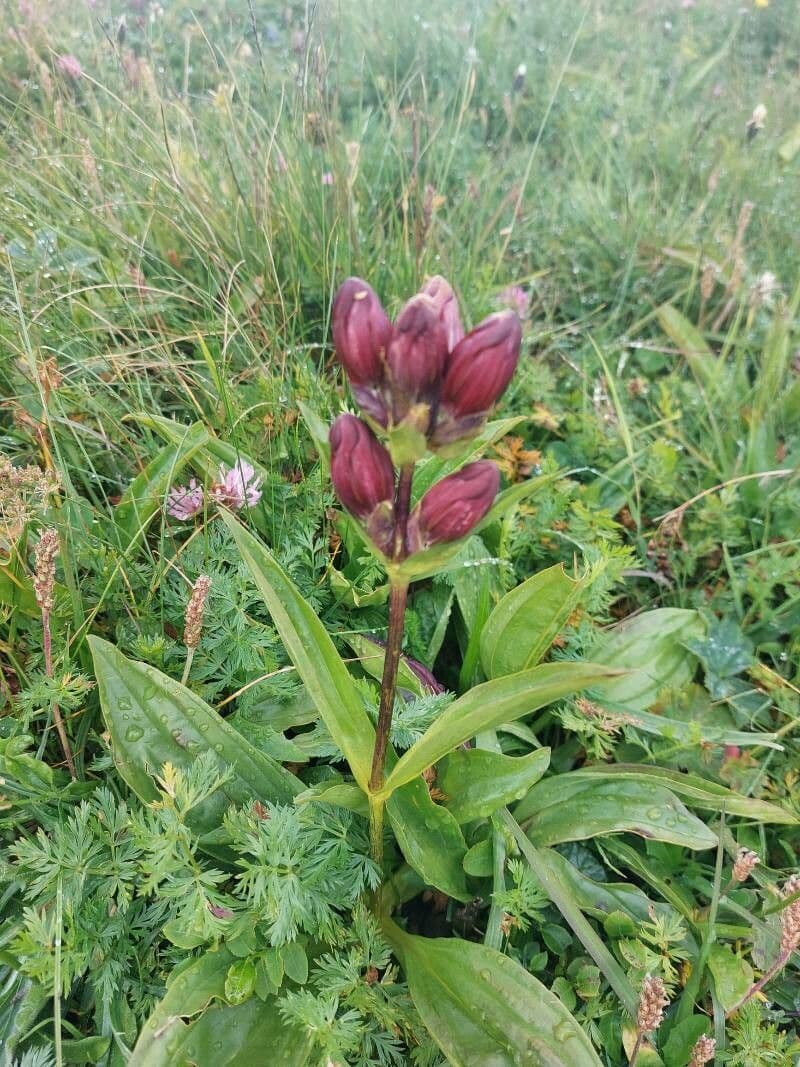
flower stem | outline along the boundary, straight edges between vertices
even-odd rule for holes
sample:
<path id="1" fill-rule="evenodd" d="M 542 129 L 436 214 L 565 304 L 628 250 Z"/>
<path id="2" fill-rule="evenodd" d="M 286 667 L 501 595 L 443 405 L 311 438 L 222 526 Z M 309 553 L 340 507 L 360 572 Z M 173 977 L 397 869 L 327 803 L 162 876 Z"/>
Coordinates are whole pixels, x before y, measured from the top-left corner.
<path id="1" fill-rule="evenodd" d="M 746 993 L 726 1014 L 726 1019 L 730 1018 L 740 1010 L 744 1005 L 748 1001 L 757 994 L 785 967 L 792 955 L 792 950 L 790 949 L 781 952 L 771 967 L 763 974 L 759 980 L 750 987 Z"/>
<path id="2" fill-rule="evenodd" d="M 181 681 L 181 685 L 187 685 L 189 675 L 194 655 L 195 649 L 194 647 L 187 648 L 187 653 L 182 676 Z"/>
<path id="3" fill-rule="evenodd" d="M 384 779 L 384 768 L 390 733 L 403 635 L 408 589 L 408 583 L 393 580 L 390 591 L 388 632 L 384 660 L 378 719 L 369 786 L 371 794 L 370 799 L 371 850 L 373 858 L 379 863 L 382 858 L 382 842 L 384 798 L 373 795 L 380 792 Z M 410 506 L 414 466 L 410 464 L 401 467 L 395 496 L 394 515 L 393 560 L 401 561 L 406 550 L 406 535 Z"/>
<path id="4" fill-rule="evenodd" d="M 637 1033 L 636 1041 L 632 1051 L 629 1063 L 629 1067 L 635 1067 L 636 1062 L 644 1040 L 644 1033 L 640 1029 Z"/>
<path id="5" fill-rule="evenodd" d="M 408 585 L 392 584 L 390 596 L 389 625 L 382 680 L 378 720 L 370 781 L 370 789 L 374 792 L 380 791 L 383 782 L 385 758 L 388 745 L 402 642 Z"/>
<path id="6" fill-rule="evenodd" d="M 74 781 L 77 777 L 72 752 L 58 703 L 53 702 L 52 707 L 54 721 L 64 756 L 71 776 Z M 52 640 L 49 610 L 42 608 L 43 646 L 45 664 L 45 672 L 48 678 L 53 679 Z"/>

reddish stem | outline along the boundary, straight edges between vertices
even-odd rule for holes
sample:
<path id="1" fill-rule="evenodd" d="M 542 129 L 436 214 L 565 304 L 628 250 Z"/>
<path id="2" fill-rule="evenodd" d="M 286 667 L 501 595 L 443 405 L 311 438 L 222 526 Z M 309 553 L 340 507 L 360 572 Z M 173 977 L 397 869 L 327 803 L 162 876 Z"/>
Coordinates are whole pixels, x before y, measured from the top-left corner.
<path id="1" fill-rule="evenodd" d="M 408 588 L 407 584 L 392 581 L 390 596 L 388 633 L 384 661 L 376 738 L 369 785 L 373 792 L 379 791 L 383 783 L 385 758 L 389 739 L 403 635 Z M 399 561 L 404 558 L 406 550 L 406 535 L 409 515 L 414 466 L 410 464 L 401 468 L 395 495 L 394 518 L 393 560 Z"/>
<path id="2" fill-rule="evenodd" d="M 52 706 L 54 721 L 69 772 L 74 781 L 77 777 L 73 757 L 58 703 L 54 702 Z M 53 678 L 52 649 L 52 640 L 50 624 L 50 612 L 44 607 L 42 613 L 43 635 L 43 647 L 45 663 L 45 671 L 48 678 Z"/>

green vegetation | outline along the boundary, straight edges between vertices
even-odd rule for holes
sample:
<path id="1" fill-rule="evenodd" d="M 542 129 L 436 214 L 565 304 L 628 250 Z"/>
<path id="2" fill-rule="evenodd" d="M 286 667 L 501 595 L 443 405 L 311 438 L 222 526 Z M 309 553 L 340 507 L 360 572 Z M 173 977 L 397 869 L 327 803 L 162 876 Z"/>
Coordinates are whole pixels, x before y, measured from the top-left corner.
<path id="1" fill-rule="evenodd" d="M 0 1066 L 255 1064 L 340 1065 L 540 1064 L 552 1047 L 570 1064 L 699 1065 L 703 1035 L 715 1039 L 718 1065 L 791 1065 L 800 1053 L 798 973 L 800 638 L 800 303 L 798 65 L 800 26 L 794 0 L 635 0 L 331 4 L 170 0 L 7 0 L 0 54 Z M 348 274 L 368 279 L 392 317 L 431 274 L 453 283 L 467 328 L 509 304 L 523 316 L 522 359 L 481 445 L 502 471 L 505 507 L 410 587 L 403 653 L 427 667 L 447 691 L 431 694 L 403 660 L 391 734 L 383 882 L 365 797 L 383 654 L 366 636 L 387 637 L 387 574 L 338 505 L 329 480 L 327 426 L 354 403 L 330 343 L 332 296 Z M 199 576 L 211 579 L 197 637 L 184 617 Z M 251 498 L 235 505 L 225 473 L 252 464 Z M 192 484 L 206 490 L 194 514 L 176 518 L 176 500 Z M 415 476 L 427 488 L 446 468 L 429 457 Z"/>

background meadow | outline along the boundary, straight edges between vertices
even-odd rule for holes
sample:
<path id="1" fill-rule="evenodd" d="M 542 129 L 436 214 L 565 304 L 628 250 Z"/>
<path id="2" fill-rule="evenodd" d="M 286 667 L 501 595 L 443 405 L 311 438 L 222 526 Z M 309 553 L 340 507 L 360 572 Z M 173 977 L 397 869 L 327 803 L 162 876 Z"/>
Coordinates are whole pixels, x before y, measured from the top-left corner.
<path id="1" fill-rule="evenodd" d="M 4 0 L 0 29 L 0 452 L 16 467 L 40 467 L 24 484 L 0 468 L 0 968 L 0 1063 L 125 1063 L 172 970 L 228 937 L 234 957 L 220 1001 L 256 1012 L 260 966 L 291 984 L 280 1011 L 305 1039 L 306 1063 L 443 1064 L 410 999 L 404 979 L 362 902 L 371 882 L 364 820 L 341 808 L 276 810 L 268 865 L 280 867 L 280 842 L 296 842 L 295 863 L 320 875 L 281 912 L 285 886 L 258 882 L 245 823 L 229 826 L 237 857 L 252 876 L 236 901 L 202 862 L 185 817 L 220 785 L 206 760 L 144 805 L 115 766 L 87 639 L 92 633 L 179 681 L 184 674 L 183 612 L 198 574 L 212 578 L 203 631 L 187 683 L 257 749 L 295 770 L 309 788 L 327 780 L 340 752 L 315 714 L 231 535 L 210 507 L 187 523 L 168 515 L 166 491 L 249 456 L 259 467 L 262 495 L 247 517 L 350 661 L 360 634 L 386 630 L 384 574 L 342 534 L 320 447 L 320 427 L 351 403 L 329 339 L 332 296 L 346 275 L 366 277 L 393 315 L 430 274 L 450 279 L 469 325 L 507 305 L 523 317 L 523 357 L 497 417 L 515 419 L 488 449 L 509 486 L 543 475 L 551 481 L 490 538 L 470 540 L 454 569 L 413 589 L 404 648 L 454 693 L 479 680 L 475 647 L 491 604 L 534 573 L 557 564 L 593 575 L 551 655 L 588 658 L 614 622 L 660 608 L 694 610 L 692 629 L 677 632 L 645 707 L 681 726 L 638 731 L 619 709 L 568 698 L 503 738 L 505 753 L 526 754 L 546 740 L 555 773 L 603 761 L 685 772 L 781 809 L 700 810 L 723 844 L 704 851 L 624 833 L 558 843 L 585 878 L 626 889 L 589 918 L 637 993 L 646 974 L 663 976 L 672 1002 L 703 1002 L 720 1064 L 791 1064 L 799 1054 L 797 959 L 726 1026 L 724 1017 L 773 959 L 779 910 L 774 889 L 798 867 L 800 653 L 800 239 L 800 18 L 794 0 L 605 0 L 584 4 L 458 0 L 447 4 L 214 2 Z M 495 943 L 562 998 L 608 1065 L 630 1061 L 629 1022 L 597 961 L 509 842 L 503 886 L 480 869 L 476 911 L 434 892 L 406 916 L 414 930 Z M 47 671 L 32 580 L 35 542 L 44 526 L 58 530 L 52 671 Z M 689 1007 L 637 1062 L 685 1067 L 695 1036 Z M 248 934 L 226 935 L 227 915 L 268 914 L 275 959 L 250 966 Z M 423 698 L 404 709 L 392 740 L 407 749 L 444 705 Z M 759 853 L 758 878 L 721 906 L 721 893 L 740 845 Z M 344 912 L 348 930 L 310 974 L 291 945 L 321 943 Z M 78 779 L 71 783 L 52 723 L 54 703 L 64 716 Z M 637 654 L 649 665 L 665 636 L 656 624 Z M 319 857 L 334 837 L 348 850 L 319 874 Z M 139 1063 L 209 1062 L 191 1050 Z M 257 1044 L 223 1062 L 259 1064 Z"/>

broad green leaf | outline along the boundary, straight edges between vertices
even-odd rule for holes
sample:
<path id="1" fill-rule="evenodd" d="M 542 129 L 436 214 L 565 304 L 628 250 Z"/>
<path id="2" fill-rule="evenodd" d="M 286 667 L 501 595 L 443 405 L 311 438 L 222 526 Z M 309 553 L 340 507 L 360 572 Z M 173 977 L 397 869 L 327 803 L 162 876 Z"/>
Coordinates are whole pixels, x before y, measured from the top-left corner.
<path id="1" fill-rule="evenodd" d="M 318 802 L 331 804 L 345 808 L 365 817 L 369 817 L 369 805 L 367 796 L 361 788 L 354 783 L 344 782 L 338 782 L 330 785 L 322 784 L 316 788 L 300 794 L 294 799 L 297 804 Z"/>
<path id="2" fill-rule="evenodd" d="M 0 565 L 0 604 L 30 616 L 39 616 L 39 611 L 31 581 L 24 577 L 16 575 L 10 565 Z"/>
<path id="3" fill-rule="evenodd" d="M 652 913 L 669 907 L 650 900 L 639 888 L 624 882 L 598 882 L 577 868 L 558 852 L 550 849 L 537 849 L 537 856 L 546 859 L 549 866 L 565 886 L 580 909 L 595 918 L 603 918 L 614 913 L 624 913 L 640 923 L 648 920 Z"/>
<path id="4" fill-rule="evenodd" d="M 730 947 L 715 942 L 709 948 L 707 965 L 712 977 L 716 996 L 724 1010 L 728 1012 L 746 995 L 754 980 L 753 970 L 748 962 L 734 953 Z"/>
<path id="5" fill-rule="evenodd" d="M 249 999 L 254 993 L 256 981 L 256 970 L 255 961 L 251 955 L 242 959 L 237 959 L 228 970 L 225 981 L 225 999 L 232 1004 L 242 1003 Z"/>
<path id="6" fill-rule="evenodd" d="M 371 589 L 361 589 L 353 582 L 349 580 L 343 572 L 331 567 L 327 573 L 329 584 L 336 597 L 338 602 L 350 607 L 358 608 L 384 605 L 387 601 L 391 590 L 388 582 Z"/>
<path id="7" fill-rule="evenodd" d="M 526 836 L 516 820 L 505 809 L 501 817 L 533 871 L 537 880 L 604 975 L 629 1014 L 635 1015 L 638 998 L 622 968 L 593 927 L 584 916 L 571 884 L 571 879 L 565 877 L 565 867 L 572 868 L 569 863 L 552 850 L 535 847 Z"/>
<path id="8" fill-rule="evenodd" d="M 600 1061 L 585 1033 L 556 996 L 512 959 L 489 947 L 455 938 L 430 939 L 406 934 L 388 919 L 384 927 L 385 936 L 400 957 L 414 1004 L 429 1031 L 452 1067 L 565 1067 L 599 1067 Z"/>
<path id="9" fill-rule="evenodd" d="M 465 628 L 470 647 L 474 645 L 472 656 L 476 668 L 478 660 L 480 630 L 489 613 L 495 595 L 499 595 L 501 591 L 498 570 L 502 563 L 499 559 L 493 559 L 483 540 L 477 536 L 471 536 L 465 541 L 456 561 L 458 565 L 452 570 L 450 580 Z M 468 646 L 464 659 L 470 654 Z"/>
<path id="10" fill-rule="evenodd" d="M 104 720 L 111 736 L 115 764 L 122 777 L 140 798 L 147 802 L 157 798 L 159 793 L 152 779 L 168 761 L 178 767 L 190 765 L 199 753 L 213 750 L 221 768 L 231 771 L 230 779 L 195 810 L 195 821 L 199 832 L 215 829 L 229 804 L 245 804 L 254 797 L 277 803 L 288 803 L 303 787 L 299 780 L 274 761 L 254 748 L 204 701 L 190 690 L 151 666 L 128 659 L 113 645 L 95 636 L 88 637 L 92 654 Z"/>
<path id="11" fill-rule="evenodd" d="M 550 748 L 540 748 L 523 757 L 513 757 L 481 749 L 455 749 L 438 764 L 436 786 L 446 795 L 443 804 L 459 824 L 487 817 L 500 808 L 523 797 L 527 791 L 547 770 L 550 758 Z"/>
<path id="12" fill-rule="evenodd" d="M 615 836 L 606 836 L 598 844 L 598 849 L 606 862 L 615 868 L 620 864 L 632 871 L 644 882 L 652 887 L 681 915 L 690 922 L 696 922 L 697 903 L 690 889 L 679 880 L 667 879 L 657 870 L 647 855 Z"/>
<path id="13" fill-rule="evenodd" d="M 329 424 L 306 402 L 298 399 L 297 404 L 307 429 L 325 470 L 328 470 L 330 461 Z"/>
<path id="14" fill-rule="evenodd" d="M 582 768 L 572 774 L 576 777 L 581 776 L 594 779 L 629 780 L 660 783 L 673 792 L 683 797 L 690 806 L 713 811 L 725 811 L 726 816 L 738 816 L 768 823 L 796 824 L 798 820 L 794 814 L 776 804 L 738 794 L 724 786 L 699 776 L 654 766 L 631 764 L 600 764 Z"/>
<path id="15" fill-rule="evenodd" d="M 139 531 L 145 529 L 154 515 L 163 507 L 168 490 L 183 468 L 209 439 L 209 433 L 201 423 L 195 423 L 190 426 L 181 427 L 182 437 L 164 446 L 131 483 L 123 494 L 114 511 L 115 522 L 129 542 Z"/>
<path id="16" fill-rule="evenodd" d="M 308 958 L 304 947 L 300 942 L 294 941 L 280 947 L 280 951 L 283 967 L 287 977 L 300 985 L 304 985 L 308 978 Z"/>
<path id="17" fill-rule="evenodd" d="M 130 1067 L 153 1067 L 160 1063 L 166 1064 L 167 1045 L 171 1044 L 174 1033 L 184 1033 L 187 1028 L 183 1020 L 200 1014 L 213 998 L 223 996 L 225 977 L 235 957 L 225 948 L 221 946 L 218 950 L 206 952 L 201 956 L 187 961 L 174 970 L 168 979 L 165 994 L 143 1027 L 129 1063 Z"/>
<path id="18" fill-rule="evenodd" d="M 296 692 L 287 700 L 279 700 L 272 696 L 264 696 L 253 701 L 249 717 L 253 721 L 257 721 L 279 733 L 315 722 L 318 716 L 316 706 L 304 687 L 300 686 Z"/>
<path id="19" fill-rule="evenodd" d="M 666 303 L 658 308 L 656 313 L 659 323 L 666 334 L 686 359 L 697 381 L 710 390 L 716 391 L 720 387 L 723 368 L 698 329 L 673 305 Z"/>
<path id="20" fill-rule="evenodd" d="M 492 837 L 480 841 L 468 849 L 464 858 L 463 865 L 465 872 L 472 877 L 491 878 L 494 867 L 494 854 Z"/>
<path id="21" fill-rule="evenodd" d="M 699 1037 L 709 1032 L 710 1022 L 706 1016 L 698 1015 L 692 1015 L 673 1026 L 669 1032 L 669 1036 L 663 1046 L 662 1052 L 665 1067 L 685 1067 L 690 1062 L 692 1049 Z"/>
<path id="22" fill-rule="evenodd" d="M 255 583 L 263 598 L 285 647 L 331 735 L 348 760 L 353 775 L 364 791 L 368 789 L 375 732 L 353 681 L 319 618 L 265 547 L 229 513 L 223 511 L 222 518 L 232 534 Z"/>
<path id="23" fill-rule="evenodd" d="M 426 732 L 400 759 L 388 777 L 384 787 L 387 792 L 417 776 L 463 742 L 481 732 L 525 716 L 554 701 L 587 687 L 604 683 L 616 676 L 616 672 L 602 666 L 577 662 L 560 662 L 540 665 L 532 669 L 478 685 L 450 705 L 437 719 Z"/>
<path id="24" fill-rule="evenodd" d="M 620 624 L 591 651 L 594 662 L 628 670 L 628 674 L 605 686 L 603 696 L 633 710 L 645 710 L 653 704 L 664 687 L 679 688 L 690 681 L 696 670 L 696 658 L 685 649 L 684 641 L 704 635 L 704 623 L 696 611 L 685 609 L 665 608 L 646 612 Z"/>
<path id="25" fill-rule="evenodd" d="M 419 777 L 393 792 L 386 805 L 386 812 L 403 856 L 409 864 L 425 881 L 455 899 L 466 901 L 472 897 L 467 888 L 463 866 L 467 846 L 457 821 L 447 809 L 434 803 L 423 779 Z"/>
<path id="26" fill-rule="evenodd" d="M 170 978 L 165 996 L 144 1025 L 127 1067 L 242 1067 L 263 1062 L 264 1050 L 269 1048 L 270 1062 L 286 1067 L 305 1067 L 309 1062 L 309 1040 L 283 1022 L 274 1001 L 265 1004 L 258 997 L 237 1005 L 224 1004 L 225 980 L 235 958 L 222 947 L 191 961 Z"/>
<path id="27" fill-rule="evenodd" d="M 50 1001 L 52 990 L 34 981 L 12 967 L 0 964 L 0 1064 L 6 1067 L 16 1062 L 14 1054 L 18 1046 L 31 1031 L 46 1004 Z M 7 946 L 13 934 L 20 931 L 9 922 L 3 929 L 3 945 Z"/>
<path id="28" fill-rule="evenodd" d="M 572 579 L 566 574 L 562 565 L 558 564 L 533 576 L 505 595 L 495 607 L 484 626 L 481 637 L 481 661 L 487 678 L 496 678 L 531 668 L 540 661 L 576 606 L 583 586 L 583 581 Z"/>
<path id="29" fill-rule="evenodd" d="M 647 838 L 674 843 L 692 849 L 707 849 L 717 846 L 717 836 L 700 820 L 689 812 L 677 798 L 665 788 L 654 784 L 628 781 L 622 790 L 615 781 L 605 781 L 572 772 L 554 776 L 536 784 L 513 813 L 517 821 L 522 822 L 529 839 L 536 845 L 544 846 L 585 839 L 600 835 L 631 832 Z"/>
<path id="30" fill-rule="evenodd" d="M 789 132 L 788 136 L 784 139 L 779 147 L 778 152 L 780 158 L 783 163 L 789 164 L 800 151 L 800 123 L 797 123 Z"/>
<path id="31" fill-rule="evenodd" d="M 104 1036 L 94 1036 L 81 1039 L 68 1040 L 62 1041 L 62 1053 L 65 1064 L 95 1064 L 100 1062 L 108 1051 L 111 1041 L 110 1037 Z"/>

